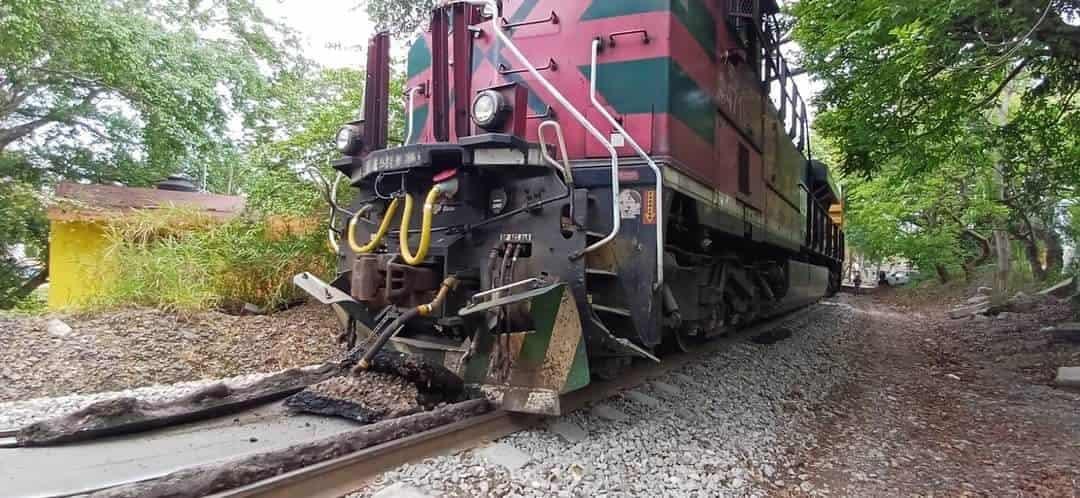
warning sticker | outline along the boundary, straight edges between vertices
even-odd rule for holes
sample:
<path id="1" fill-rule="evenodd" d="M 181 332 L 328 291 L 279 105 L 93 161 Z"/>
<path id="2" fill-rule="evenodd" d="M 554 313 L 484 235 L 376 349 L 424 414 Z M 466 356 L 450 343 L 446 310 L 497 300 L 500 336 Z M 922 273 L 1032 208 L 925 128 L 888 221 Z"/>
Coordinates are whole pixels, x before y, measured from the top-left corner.
<path id="1" fill-rule="evenodd" d="M 637 190 L 631 189 L 625 189 L 620 191 L 619 200 L 620 215 L 622 219 L 632 219 L 640 217 L 642 208 L 642 199 L 641 195 Z"/>
<path id="2" fill-rule="evenodd" d="M 643 224 L 656 224 L 657 204 L 656 200 L 657 198 L 655 190 L 647 190 L 645 193 L 644 207 Z"/>

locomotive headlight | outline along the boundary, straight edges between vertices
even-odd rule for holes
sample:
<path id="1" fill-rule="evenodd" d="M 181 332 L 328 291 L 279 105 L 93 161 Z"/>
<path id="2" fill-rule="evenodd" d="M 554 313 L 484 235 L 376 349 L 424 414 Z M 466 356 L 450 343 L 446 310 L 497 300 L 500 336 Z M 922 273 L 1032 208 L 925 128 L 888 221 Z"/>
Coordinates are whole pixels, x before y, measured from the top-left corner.
<path id="1" fill-rule="evenodd" d="M 338 150 L 346 156 L 352 156 L 359 152 L 362 145 L 361 131 L 358 126 L 350 124 L 342 127 L 338 132 L 335 140 Z"/>
<path id="2" fill-rule="evenodd" d="M 481 92 L 474 98 L 472 106 L 472 116 L 474 121 L 479 127 L 489 131 L 493 131 L 501 128 L 512 109 L 504 96 L 500 93 L 493 90 L 486 90 Z"/>

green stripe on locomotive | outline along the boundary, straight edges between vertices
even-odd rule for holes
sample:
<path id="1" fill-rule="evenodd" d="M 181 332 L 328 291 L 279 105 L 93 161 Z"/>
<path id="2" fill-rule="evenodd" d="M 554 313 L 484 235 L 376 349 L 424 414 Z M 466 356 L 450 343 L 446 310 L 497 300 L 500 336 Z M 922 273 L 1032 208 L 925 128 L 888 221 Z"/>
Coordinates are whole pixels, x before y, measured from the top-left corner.
<path id="1" fill-rule="evenodd" d="M 714 17 L 702 0 L 593 0 L 581 17 L 582 21 L 592 20 L 646 13 L 667 11 L 673 14 L 699 43 L 712 61 L 716 59 L 716 22 Z"/>
<path id="2" fill-rule="evenodd" d="M 710 144 L 715 143 L 715 125 L 717 117 L 711 95 L 700 87 L 679 65 L 672 57 L 660 57 L 598 64 L 599 77 L 597 81 L 597 90 L 619 114 L 670 113 L 692 130 L 703 140 Z M 585 65 L 578 67 L 587 80 L 591 77 L 591 66 Z M 668 75 L 664 77 L 640 78 L 644 75 Z M 631 80 L 635 84 L 627 84 Z"/>

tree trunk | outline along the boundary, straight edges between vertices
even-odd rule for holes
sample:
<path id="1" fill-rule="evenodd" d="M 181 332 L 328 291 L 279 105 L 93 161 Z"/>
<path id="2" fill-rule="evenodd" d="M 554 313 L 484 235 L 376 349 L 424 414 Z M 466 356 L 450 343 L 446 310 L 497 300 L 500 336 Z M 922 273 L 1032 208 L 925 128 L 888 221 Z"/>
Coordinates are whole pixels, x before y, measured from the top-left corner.
<path id="1" fill-rule="evenodd" d="M 997 267 L 995 271 L 994 286 L 992 301 L 995 306 L 1003 305 L 1008 300 L 1008 284 L 1011 267 L 1011 253 L 1010 238 L 1005 229 L 995 229 L 993 233 L 997 263 Z"/>
<path id="2" fill-rule="evenodd" d="M 993 234 L 997 263 L 994 281 L 994 289 L 991 301 L 994 306 L 1003 306 L 1008 298 L 1008 285 L 1011 268 L 1011 249 L 1009 235 L 1004 225 L 1004 220 L 997 220 Z M 1004 174 L 1005 163 L 999 152 L 997 163 L 993 170 L 993 178 L 994 184 L 993 193 L 997 201 L 1003 203 L 1006 198 L 1006 188 Z M 998 125 L 1003 127 L 1007 124 L 1009 104 L 1012 96 L 1012 87 L 1007 82 L 1002 92 L 1001 101 L 995 117 Z"/>
<path id="3" fill-rule="evenodd" d="M 935 269 L 940 282 L 944 285 L 950 281 L 950 275 L 947 268 L 941 264 L 936 264 Z"/>
<path id="4" fill-rule="evenodd" d="M 970 282 L 974 275 L 975 269 L 989 261 L 993 253 L 990 240 L 986 237 L 971 229 L 964 229 L 962 234 L 970 238 L 978 244 L 980 251 L 979 255 L 974 259 L 966 262 L 962 265 L 965 275 L 965 279 Z"/>
<path id="5" fill-rule="evenodd" d="M 14 290 L 11 296 L 11 301 L 18 301 L 27 297 L 39 287 L 47 282 L 49 273 L 47 265 L 46 267 L 29 279 L 21 284 L 18 288 Z"/>
<path id="6" fill-rule="evenodd" d="M 1064 249 L 1059 235 L 1051 227 L 1038 233 L 1039 237 L 1044 243 L 1046 250 L 1046 269 L 1048 273 L 1060 271 L 1064 265 Z"/>
<path id="7" fill-rule="evenodd" d="M 1033 234 L 1030 234 L 1022 239 L 1024 246 L 1026 257 L 1031 268 L 1032 274 L 1035 279 L 1040 282 L 1045 281 L 1047 277 L 1047 273 L 1043 266 L 1040 256 L 1039 247 Z"/>

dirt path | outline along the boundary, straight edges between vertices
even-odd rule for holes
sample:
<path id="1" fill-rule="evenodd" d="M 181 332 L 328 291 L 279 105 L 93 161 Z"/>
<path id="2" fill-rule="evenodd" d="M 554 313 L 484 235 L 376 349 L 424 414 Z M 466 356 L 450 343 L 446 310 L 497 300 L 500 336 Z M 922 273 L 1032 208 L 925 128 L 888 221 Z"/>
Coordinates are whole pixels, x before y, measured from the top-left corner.
<path id="1" fill-rule="evenodd" d="M 805 491 L 827 489 L 832 496 L 1076 496 L 1080 491 L 1080 394 L 1052 388 L 1049 382 L 1056 367 L 1071 361 L 1080 364 L 1080 347 L 1050 343 L 1038 329 L 1065 318 L 1069 312 L 1062 306 L 1046 306 L 1035 313 L 999 319 L 953 321 L 945 318 L 943 309 L 931 309 L 922 314 L 884 304 L 880 298 L 841 296 L 840 300 L 867 315 L 869 325 L 856 348 L 862 365 L 852 382 L 818 410 L 815 424 L 819 444 L 806 455 L 804 470 L 811 485 L 777 494 L 804 495 Z"/>

